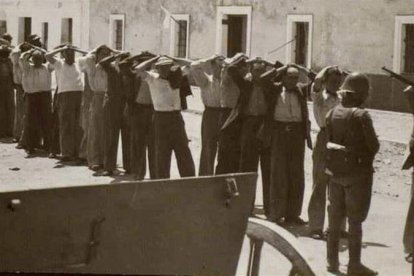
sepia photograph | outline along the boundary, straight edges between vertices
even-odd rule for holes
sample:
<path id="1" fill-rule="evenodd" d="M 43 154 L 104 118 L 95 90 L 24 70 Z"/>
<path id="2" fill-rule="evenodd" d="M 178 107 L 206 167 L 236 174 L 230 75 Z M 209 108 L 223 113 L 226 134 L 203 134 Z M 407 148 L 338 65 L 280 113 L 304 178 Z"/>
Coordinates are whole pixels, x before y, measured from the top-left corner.
<path id="1" fill-rule="evenodd" d="M 325 275 L 374 276 L 414 276 L 413 252 L 414 237 L 414 0 L 0 0 L 0 275 L 181 275 L 314 276 Z"/>

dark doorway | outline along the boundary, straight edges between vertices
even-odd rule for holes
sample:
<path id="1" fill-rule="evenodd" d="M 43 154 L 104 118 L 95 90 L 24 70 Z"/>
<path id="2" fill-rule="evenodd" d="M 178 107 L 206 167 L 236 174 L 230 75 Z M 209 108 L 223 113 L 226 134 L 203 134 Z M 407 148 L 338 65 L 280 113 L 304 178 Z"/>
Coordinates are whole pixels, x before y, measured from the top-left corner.
<path id="1" fill-rule="evenodd" d="M 295 25 L 296 32 L 295 37 L 296 38 L 295 45 L 295 58 L 294 62 L 299 65 L 306 66 L 308 55 L 308 42 L 309 26 L 308 22 L 297 22 Z"/>
<path id="2" fill-rule="evenodd" d="M 247 15 L 228 15 L 227 18 L 223 20 L 223 25 L 227 25 L 227 57 L 231 57 L 240 52 L 246 52 L 246 39 Z"/>

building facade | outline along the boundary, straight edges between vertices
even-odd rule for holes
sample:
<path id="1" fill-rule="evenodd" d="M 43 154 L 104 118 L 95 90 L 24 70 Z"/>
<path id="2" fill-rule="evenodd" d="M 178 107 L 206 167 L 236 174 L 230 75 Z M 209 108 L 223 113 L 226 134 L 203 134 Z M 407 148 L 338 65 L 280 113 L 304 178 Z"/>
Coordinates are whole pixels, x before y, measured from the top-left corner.
<path id="1" fill-rule="evenodd" d="M 407 111 L 407 106 L 401 92 L 402 85 L 382 74 L 381 67 L 385 66 L 395 71 L 409 75 L 414 73 L 414 0 L 408 0 L 245 0 L 63 0 L 0 0 L 0 22 L 7 21 L 7 31 L 20 40 L 24 37 L 25 18 L 31 17 L 32 32 L 42 33 L 45 27 L 44 23 L 48 22 L 48 44 L 53 47 L 66 39 L 70 33 L 74 44 L 90 49 L 102 44 L 108 44 L 112 47 L 133 52 L 145 50 L 190 58 L 199 58 L 217 54 L 231 55 L 241 51 L 251 56 L 259 56 L 272 61 L 293 62 L 302 64 L 317 71 L 327 65 L 337 64 L 350 70 L 368 73 L 373 81 L 373 87 L 368 106 L 385 110 Z"/>

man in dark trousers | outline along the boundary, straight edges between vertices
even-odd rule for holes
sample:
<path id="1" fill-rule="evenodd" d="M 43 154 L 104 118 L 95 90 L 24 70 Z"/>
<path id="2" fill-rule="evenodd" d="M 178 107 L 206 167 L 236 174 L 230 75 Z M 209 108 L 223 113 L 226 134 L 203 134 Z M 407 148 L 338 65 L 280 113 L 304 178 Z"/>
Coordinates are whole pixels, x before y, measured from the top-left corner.
<path id="1" fill-rule="evenodd" d="M 112 176 L 116 168 L 119 139 L 119 137 L 121 131 L 122 145 L 123 167 L 126 174 L 130 173 L 130 138 L 128 126 L 125 115 L 126 99 L 126 93 L 118 63 L 121 60 L 129 56 L 129 53 L 122 52 L 114 54 L 106 58 L 102 59 L 99 63 L 106 72 L 108 77 L 108 88 L 104 102 L 105 137 L 104 148 L 104 164 L 102 176 Z M 100 176 L 98 172 L 93 175 L 96 176 Z"/>
<path id="2" fill-rule="evenodd" d="M 411 263 L 413 262 L 413 253 L 414 231 L 414 202 L 413 195 L 414 175 L 413 171 L 412 178 L 412 186 L 411 197 L 407 215 L 405 227 L 404 231 L 403 240 L 404 250 L 407 255 L 406 260 Z M 405 161 L 403 165 L 403 170 L 407 170 L 411 169 L 414 165 L 414 128 L 409 143 L 409 150 L 410 152 Z M 407 96 L 410 108 L 413 115 L 414 115 L 414 89 L 412 86 L 408 86 L 404 91 Z"/>
<path id="3" fill-rule="evenodd" d="M 348 218 L 349 230 L 348 244 L 349 250 L 349 259 L 347 275 L 374 275 L 378 274 L 361 263 L 362 223 L 367 217 L 370 205 L 373 181 L 373 163 L 375 156 L 379 149 L 379 144 L 369 113 L 361 107 L 368 96 L 370 86 L 369 79 L 365 75 L 358 73 L 353 73 L 347 76 L 339 92 L 341 96 L 341 103 L 330 111 L 327 115 L 326 124 L 328 134 L 327 155 L 327 172 L 331 175 L 329 187 L 329 204 L 328 208 L 329 220 L 329 227 L 327 247 L 328 272 L 338 273 L 339 263 L 339 240 L 343 218 Z"/>
<path id="4" fill-rule="evenodd" d="M 313 189 L 308 208 L 310 234 L 315 239 L 322 239 L 325 237 L 323 231 L 325 219 L 326 205 L 326 197 L 329 180 L 329 176 L 325 172 L 326 146 L 327 142 L 325 118 L 327 113 L 340 102 L 337 92 L 342 82 L 342 72 L 338 67 L 328 66 L 321 70 L 316 77 L 311 90 L 311 95 L 313 102 L 313 111 L 316 122 L 320 129 L 313 152 Z"/>
<path id="5" fill-rule="evenodd" d="M 220 85 L 221 93 L 220 97 L 221 107 L 221 113 L 219 123 L 221 129 L 219 139 L 218 155 L 217 159 L 216 174 L 238 173 L 240 169 L 240 158 L 241 148 L 240 144 L 241 122 L 240 120 L 235 120 L 230 124 L 226 124 L 232 111 L 237 105 L 240 94 L 240 90 L 230 75 L 228 70 L 230 65 L 236 60 L 246 58 L 245 54 L 239 53 L 234 56 L 234 57 L 226 59 L 223 65 L 221 73 L 221 87 Z"/>
<path id="6" fill-rule="evenodd" d="M 156 174 L 156 178 L 170 178 L 171 155 L 173 150 L 176 156 L 179 173 L 183 177 L 195 176 L 195 171 L 193 159 L 188 145 L 189 141 L 185 129 L 185 125 L 181 113 L 182 108 L 181 103 L 180 91 L 181 79 L 179 76 L 175 79 L 171 79 L 173 60 L 165 56 L 161 57 L 157 56 L 136 66 L 136 74 L 148 83 L 154 108 L 153 125 L 155 156 Z M 154 63 L 156 69 L 148 71 Z"/>
<path id="7" fill-rule="evenodd" d="M 279 224 L 287 223 L 299 225 L 307 224 L 300 217 L 303 202 L 304 188 L 304 165 L 305 141 L 310 149 L 313 146 L 310 138 L 310 125 L 307 102 L 307 94 L 303 86 L 298 84 L 299 78 L 299 69 L 309 74 L 304 68 L 296 65 L 288 65 L 275 70 L 271 70 L 272 73 L 265 73 L 261 78 L 270 96 L 268 112 L 264 125 L 264 139 L 265 143 L 271 142 L 271 176 L 269 210 L 269 219 Z M 274 83 L 272 79 L 282 75 L 282 82 L 278 83 Z"/>
<path id="8" fill-rule="evenodd" d="M 17 148 L 22 148 L 24 143 L 21 139 L 23 135 L 22 134 L 24 126 L 25 107 L 24 92 L 22 85 L 22 70 L 20 64 L 20 60 L 21 54 L 31 49 L 30 45 L 26 43 L 21 43 L 13 49 L 11 54 L 11 58 L 13 65 L 13 71 L 14 87 L 16 92 L 15 95 L 15 110 L 14 125 L 13 136 L 18 143 Z"/>
<path id="9" fill-rule="evenodd" d="M 13 75 L 13 67 L 11 59 L 9 57 L 11 50 L 8 46 L 2 45 L 0 47 L 0 138 L 13 137 L 14 107 L 15 109 L 14 98 Z"/>
<path id="10" fill-rule="evenodd" d="M 270 147 L 266 147 L 258 137 L 258 133 L 263 123 L 267 109 L 268 100 L 260 79 L 261 75 L 266 72 L 266 67 L 272 65 L 258 58 L 250 60 L 242 58 L 235 61 L 228 69 L 230 75 L 239 88 L 240 92 L 238 103 L 228 118 L 223 127 L 223 132 L 230 125 L 235 122 L 240 121 L 240 145 L 241 149 L 239 170 L 242 172 L 257 172 L 260 159 L 263 193 L 263 200 L 265 215 L 269 217 L 269 208 L 268 204 L 269 196 L 270 174 Z"/>
<path id="11" fill-rule="evenodd" d="M 51 72 L 54 70 L 50 64 L 43 64 L 44 58 L 44 50 L 38 47 L 30 51 L 24 53 L 21 58 L 21 63 L 23 75 L 22 81 L 24 90 L 27 98 L 26 115 L 24 131 L 28 137 L 27 140 L 26 150 L 29 158 L 33 155 L 36 145 L 36 140 L 32 137 L 36 133 L 40 133 L 40 138 L 42 138 L 44 148 L 47 152 L 50 150 L 51 132 L 51 122 L 52 118 L 51 107 L 52 102 L 51 89 Z M 32 62 L 28 61 L 31 57 Z"/>
<path id="12" fill-rule="evenodd" d="M 123 82 L 126 93 L 127 103 L 127 110 L 130 133 L 130 146 L 131 172 L 136 180 L 143 180 L 145 177 L 147 169 L 147 154 L 148 156 L 148 164 L 149 174 L 151 179 L 155 179 L 154 152 L 153 139 L 151 135 L 152 131 L 152 118 L 154 111 L 149 87 L 147 82 L 143 81 L 132 72 L 132 66 L 137 65 L 155 56 L 154 54 L 144 53 L 125 59 L 119 64 Z"/>
<path id="13" fill-rule="evenodd" d="M 61 161 L 69 161 L 79 159 L 79 150 L 82 132 L 80 123 L 82 91 L 84 90 L 83 75 L 81 66 L 75 58 L 75 51 L 84 54 L 87 53 L 69 44 L 63 45 L 45 55 L 46 60 L 54 66 L 56 77 L 58 90 L 57 91 L 57 106 L 59 121 L 59 137 L 61 153 Z M 62 55 L 63 59 L 57 58 L 54 56 L 60 52 Z"/>

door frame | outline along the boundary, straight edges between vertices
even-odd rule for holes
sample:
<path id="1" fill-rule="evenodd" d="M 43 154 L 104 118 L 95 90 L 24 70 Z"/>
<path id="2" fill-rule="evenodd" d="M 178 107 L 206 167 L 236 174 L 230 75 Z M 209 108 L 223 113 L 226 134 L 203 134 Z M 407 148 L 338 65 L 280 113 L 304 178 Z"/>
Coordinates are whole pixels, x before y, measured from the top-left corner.
<path id="1" fill-rule="evenodd" d="M 246 55 L 250 56 L 251 48 L 251 42 L 252 10 L 251 6 L 217 6 L 216 27 L 216 54 L 220 55 L 223 53 L 222 44 L 223 43 L 222 38 L 222 34 L 223 30 L 222 26 L 222 22 L 224 15 L 247 15 L 246 30 Z"/>

